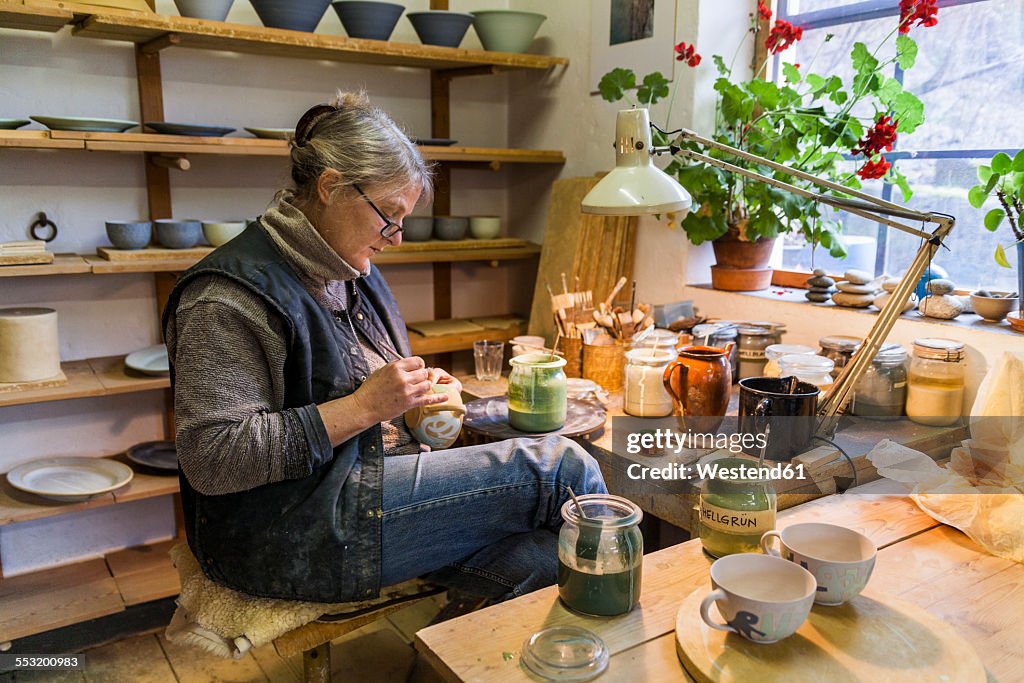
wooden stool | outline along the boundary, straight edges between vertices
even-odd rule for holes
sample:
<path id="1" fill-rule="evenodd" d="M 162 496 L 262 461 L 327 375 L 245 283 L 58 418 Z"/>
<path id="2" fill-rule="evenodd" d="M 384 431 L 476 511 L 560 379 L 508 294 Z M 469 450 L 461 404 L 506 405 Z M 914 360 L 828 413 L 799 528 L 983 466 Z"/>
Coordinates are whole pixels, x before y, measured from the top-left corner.
<path id="1" fill-rule="evenodd" d="M 303 680 L 307 683 L 328 683 L 331 679 L 331 662 L 330 647 L 331 641 L 420 601 L 445 591 L 446 589 L 415 578 L 391 589 L 400 589 L 400 595 L 389 598 L 382 598 L 379 602 L 355 605 L 353 610 L 324 615 L 319 619 L 281 635 L 273 641 L 275 649 L 283 659 L 301 653 L 303 656 Z"/>

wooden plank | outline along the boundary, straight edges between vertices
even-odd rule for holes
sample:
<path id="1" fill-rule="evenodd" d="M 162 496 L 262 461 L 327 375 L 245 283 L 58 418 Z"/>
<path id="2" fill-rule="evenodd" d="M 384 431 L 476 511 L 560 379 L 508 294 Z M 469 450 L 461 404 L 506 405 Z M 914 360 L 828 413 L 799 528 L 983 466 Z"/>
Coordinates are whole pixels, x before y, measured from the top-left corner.
<path id="1" fill-rule="evenodd" d="M 115 579 L 142 572 L 164 567 L 171 564 L 169 553 L 170 549 L 180 541 L 173 539 L 146 545 L 133 547 L 108 554 L 105 559 L 111 574 Z"/>
<path id="2" fill-rule="evenodd" d="M 86 654 L 88 666 L 84 676 L 91 683 L 109 683 L 115 681 L 131 681 L 135 683 L 177 683 L 177 679 L 156 635 L 144 635 L 117 641 L 108 645 L 90 650 Z M 196 657 L 201 657 L 200 650 L 196 650 Z"/>
<path id="3" fill-rule="evenodd" d="M 472 349 L 474 341 L 481 339 L 498 340 L 506 341 L 514 337 L 525 333 L 525 323 L 503 329 L 485 329 L 478 332 L 434 337 L 427 337 L 414 333 L 409 334 L 412 353 L 416 355 L 425 355 Z"/>
<path id="4" fill-rule="evenodd" d="M 115 578 L 116 584 L 125 605 L 131 606 L 178 595 L 181 590 L 178 573 L 168 557 L 165 563 L 156 567 Z"/>
<path id="5" fill-rule="evenodd" d="M 0 148 L 52 149 L 75 149 L 80 150 L 85 149 L 85 141 L 70 139 L 55 139 L 51 137 L 50 131 L 34 130 L 2 130 L 0 134 Z"/>
<path id="6" fill-rule="evenodd" d="M 173 495 L 180 492 L 180 484 L 176 472 L 165 475 L 151 474 L 144 472 L 138 466 L 133 466 L 135 474 L 131 482 L 112 493 L 115 503 L 123 503 L 166 495 Z M 127 462 L 127 458 L 120 456 L 118 460 Z"/>
<path id="7" fill-rule="evenodd" d="M 62 371 L 53 377 L 41 380 L 21 382 L 6 382 L 0 383 L 0 394 L 11 392 L 25 392 L 40 389 L 46 389 L 66 386 L 68 382 L 67 378 Z"/>
<path id="8" fill-rule="evenodd" d="M 555 66 L 569 64 L 565 58 L 533 54 L 518 54 L 368 40 L 223 22 L 218 22 L 174 16 L 148 15 L 129 16 L 102 13 L 91 16 L 75 28 L 75 36 L 125 41 L 146 44 L 174 33 L 180 47 L 219 50 L 306 59 L 439 69 L 492 65 L 504 69 L 548 69 Z"/>
<path id="9" fill-rule="evenodd" d="M 72 22 L 74 18 L 73 13 L 65 9 L 54 7 L 27 7 L 21 2 L 0 2 L 0 28 L 41 31 L 48 32 L 57 32 L 64 26 Z"/>
<path id="10" fill-rule="evenodd" d="M 516 249 L 527 249 L 534 253 L 539 252 L 540 246 L 518 238 L 495 238 L 493 239 L 468 239 L 447 241 L 443 240 L 432 240 L 421 242 L 404 242 L 396 247 L 388 247 L 384 253 L 395 254 L 428 253 L 447 257 L 450 252 L 465 251 Z"/>
<path id="11" fill-rule="evenodd" d="M 7 266 L 28 265 L 49 265 L 53 263 L 55 259 L 54 252 L 43 251 L 42 252 L 27 254 L 10 254 L 4 255 L 0 254 L 0 270 Z"/>
<path id="12" fill-rule="evenodd" d="M 382 253 L 375 255 L 372 261 L 378 265 L 448 262 L 497 261 L 530 259 L 538 256 L 541 252 L 539 245 L 528 245 L 523 247 L 509 248 L 493 248 L 483 247 L 471 249 L 448 251 L 402 251 L 402 247 L 385 249 Z"/>
<path id="13" fill-rule="evenodd" d="M 436 320 L 444 320 L 452 317 L 452 281 L 451 277 L 452 269 L 450 263 L 437 262 L 433 266 L 433 315 Z"/>
<path id="14" fill-rule="evenodd" d="M 271 642 L 249 652 L 258 665 L 265 676 L 273 683 L 303 683 L 303 665 L 301 655 L 295 655 L 286 659 L 281 657 L 276 650 Z"/>
<path id="15" fill-rule="evenodd" d="M 61 364 L 61 368 L 67 378 L 67 384 L 58 387 L 42 388 L 16 392 L 0 393 L 0 407 L 44 402 L 96 396 L 102 395 L 105 391 L 89 365 L 88 361 L 72 361 Z"/>
<path id="16" fill-rule="evenodd" d="M 124 607 L 115 583 L 102 559 L 85 562 L 0 580 L 0 642 L 9 641 L 45 631 L 123 611 Z"/>
<path id="17" fill-rule="evenodd" d="M 33 276 L 54 275 L 85 274 L 90 272 L 90 267 L 81 255 L 73 254 L 62 254 L 54 254 L 53 262 L 48 265 L 16 266 L 5 266 L 0 269 L 0 277 L 16 277 Z"/>
<path id="18" fill-rule="evenodd" d="M 155 261 L 167 261 L 180 260 L 197 261 L 214 251 L 213 247 L 201 246 L 185 249 L 174 249 L 152 246 L 137 250 L 124 250 L 111 247 L 102 246 L 97 248 L 98 255 L 111 262 Z"/>
<path id="19" fill-rule="evenodd" d="M 227 659 L 203 652 L 192 646 L 179 644 L 168 641 L 163 633 L 156 635 L 178 681 L 238 681 L 255 682 L 268 680 L 254 658 L 248 654 L 237 660 Z"/>
<path id="20" fill-rule="evenodd" d="M 136 261 L 109 261 L 97 256 L 85 256 L 84 258 L 92 273 L 98 275 L 132 273 L 178 273 L 183 272 L 197 263 L 200 259 L 176 259 L 157 261 L 140 260 Z"/>
<path id="21" fill-rule="evenodd" d="M 85 501 L 74 503 L 64 503 L 46 499 L 36 495 L 18 490 L 12 487 L 6 477 L 0 477 L 0 526 L 56 516 L 114 504 L 114 499 L 112 493 L 107 493 L 95 496 Z"/>
<path id="22" fill-rule="evenodd" d="M 168 388 L 170 384 L 169 377 L 149 376 L 126 369 L 124 365 L 124 356 L 119 355 L 92 359 L 88 361 L 103 388 L 104 395 L 110 395 Z"/>

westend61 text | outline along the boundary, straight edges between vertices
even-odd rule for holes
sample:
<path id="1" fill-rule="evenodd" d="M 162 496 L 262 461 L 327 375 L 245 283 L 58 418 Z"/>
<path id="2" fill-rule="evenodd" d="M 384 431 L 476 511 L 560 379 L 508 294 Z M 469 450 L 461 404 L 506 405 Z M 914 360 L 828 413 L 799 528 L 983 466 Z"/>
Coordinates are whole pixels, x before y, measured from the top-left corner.
<path id="1" fill-rule="evenodd" d="M 647 432 L 632 432 L 627 435 L 627 452 L 634 455 L 646 451 L 673 451 L 676 455 L 687 449 L 704 450 L 727 449 L 735 453 L 765 449 L 767 442 L 767 435 L 763 433 L 759 434 L 722 434 L 677 432 L 666 428 Z"/>
<path id="2" fill-rule="evenodd" d="M 806 477 L 804 464 L 778 463 L 772 466 L 759 466 L 755 464 L 725 467 L 713 462 L 688 465 L 675 463 L 656 468 L 634 463 L 627 468 L 627 476 L 634 480 L 713 480 L 736 481 L 759 480 L 804 480 Z"/>

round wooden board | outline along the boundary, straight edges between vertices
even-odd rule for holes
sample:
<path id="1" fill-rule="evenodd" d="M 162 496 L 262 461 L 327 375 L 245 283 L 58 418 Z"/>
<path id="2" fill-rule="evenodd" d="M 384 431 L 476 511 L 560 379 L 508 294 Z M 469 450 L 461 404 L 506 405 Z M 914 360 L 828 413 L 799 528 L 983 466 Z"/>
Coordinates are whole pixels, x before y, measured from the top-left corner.
<path id="1" fill-rule="evenodd" d="M 463 425 L 465 429 L 493 440 L 500 440 L 524 437 L 540 437 L 552 435 L 560 435 L 568 437 L 577 437 L 589 435 L 603 428 L 606 420 L 606 412 L 600 405 L 592 402 L 570 398 L 567 402 L 567 414 L 566 421 L 562 428 L 551 432 L 533 433 L 518 431 L 508 424 L 508 404 L 507 395 L 477 399 L 468 403 Z"/>
<path id="2" fill-rule="evenodd" d="M 977 653 L 952 627 L 912 604 L 885 594 L 863 594 L 845 605 L 833 607 L 815 605 L 808 619 L 793 636 L 770 645 L 752 643 L 736 634 L 711 629 L 701 620 L 699 608 L 702 599 L 711 590 L 710 586 L 696 591 L 684 600 L 677 615 L 676 630 L 676 651 L 688 673 L 700 682 L 743 682 L 766 680 L 842 683 L 848 681 L 868 681 L 875 683 L 942 681 L 965 683 L 986 683 L 986 671 Z M 715 620 L 722 619 L 714 606 L 710 612 Z"/>

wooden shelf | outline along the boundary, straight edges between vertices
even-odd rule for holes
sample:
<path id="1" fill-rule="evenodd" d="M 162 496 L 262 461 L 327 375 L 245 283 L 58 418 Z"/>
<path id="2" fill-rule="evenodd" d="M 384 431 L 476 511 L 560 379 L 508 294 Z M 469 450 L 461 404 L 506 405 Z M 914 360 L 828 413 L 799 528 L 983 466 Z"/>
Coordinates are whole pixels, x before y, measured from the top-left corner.
<path id="1" fill-rule="evenodd" d="M 526 333 L 526 322 L 500 329 L 485 329 L 469 333 L 465 333 L 427 337 L 409 330 L 410 347 L 413 355 L 424 355 L 437 354 L 472 349 L 474 340 L 496 340 L 505 341 Z"/>
<path id="2" fill-rule="evenodd" d="M 42 276 L 51 275 L 86 274 L 91 272 L 91 267 L 82 256 L 74 254 L 55 254 L 54 262 L 50 264 L 0 266 L 0 277 Z"/>
<path id="3" fill-rule="evenodd" d="M 0 580 L 0 642 L 5 642 L 117 613 L 129 606 L 176 595 L 181 591 L 176 569 L 172 565 L 168 552 L 177 539 L 115 552 L 102 558 Z"/>
<path id="4" fill-rule="evenodd" d="M 67 384 L 62 386 L 0 393 L 0 407 L 82 398 L 104 396 L 169 388 L 169 378 L 142 375 L 126 369 L 123 363 L 124 355 L 114 356 L 62 363 L 61 367 L 68 380 Z"/>
<path id="5" fill-rule="evenodd" d="M 532 54 L 519 54 L 349 38 L 342 36 L 276 29 L 257 26 L 151 14 L 104 14 L 90 15 L 73 29 L 76 36 L 129 42 L 143 45 L 145 51 L 155 52 L 172 47 L 178 47 L 247 53 L 305 59 L 421 68 L 439 70 L 485 68 L 479 73 L 488 73 L 493 70 L 530 69 L 546 69 L 569 63 L 566 58 Z"/>
<path id="6" fill-rule="evenodd" d="M 21 2 L 9 2 L 0 2 L 0 28 L 5 28 L 51 32 L 57 32 L 64 26 L 72 22 L 74 18 L 73 13 L 64 9 L 44 7 L 27 7 Z"/>
<path id="7" fill-rule="evenodd" d="M 454 241 L 433 240 L 425 242 L 405 242 L 397 247 L 390 247 L 374 257 L 373 261 L 376 265 L 445 262 L 518 260 L 531 258 L 540 254 L 541 249 L 540 245 L 513 238 L 504 238 L 489 240 L 477 240 L 473 239 Z"/>

